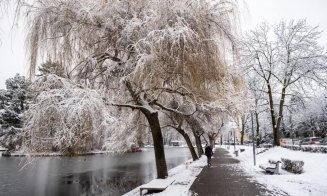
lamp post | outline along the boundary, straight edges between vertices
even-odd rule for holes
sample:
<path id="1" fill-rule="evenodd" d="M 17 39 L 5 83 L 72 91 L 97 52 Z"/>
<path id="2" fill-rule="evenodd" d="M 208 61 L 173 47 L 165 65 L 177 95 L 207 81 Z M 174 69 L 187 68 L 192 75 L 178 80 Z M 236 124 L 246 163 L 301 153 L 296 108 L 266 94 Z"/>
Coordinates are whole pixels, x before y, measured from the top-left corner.
<path id="1" fill-rule="evenodd" d="M 255 139 L 254 134 L 253 119 L 253 114 L 251 109 L 251 119 L 252 129 L 252 133 L 253 147 L 253 152 L 254 164 L 255 167 L 256 163 L 256 158 L 255 155 L 256 157 L 255 152 L 255 141 L 254 137 Z"/>
<path id="2" fill-rule="evenodd" d="M 229 151 L 230 147 L 230 130 L 228 133 L 228 148 L 227 148 Z"/>

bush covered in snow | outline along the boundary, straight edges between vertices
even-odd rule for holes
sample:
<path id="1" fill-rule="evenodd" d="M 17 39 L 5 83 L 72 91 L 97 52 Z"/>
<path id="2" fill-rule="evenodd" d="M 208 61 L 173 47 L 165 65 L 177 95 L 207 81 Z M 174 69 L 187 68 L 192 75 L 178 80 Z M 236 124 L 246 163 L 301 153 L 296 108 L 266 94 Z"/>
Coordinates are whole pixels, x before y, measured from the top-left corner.
<path id="1" fill-rule="evenodd" d="M 302 161 L 286 159 L 287 158 L 281 158 L 282 162 L 282 169 L 284 169 L 288 171 L 293 173 L 300 174 L 303 172 L 303 168 L 304 162 Z"/>
<path id="2" fill-rule="evenodd" d="M 313 152 L 317 153 L 315 152 L 322 153 L 327 153 L 327 146 L 311 145 L 301 145 L 303 146 L 295 145 L 281 145 L 282 147 L 292 150 L 294 150 L 308 152 Z"/>
<path id="3" fill-rule="evenodd" d="M 24 135 L 24 141 L 23 145 L 30 151 L 34 152 L 57 151 L 65 153 L 78 153 L 85 152 L 96 149 L 101 149 L 104 141 L 104 134 L 108 129 L 110 122 L 113 120 L 110 116 L 101 96 L 94 90 L 80 88 L 68 80 L 54 75 L 45 75 L 36 80 L 31 86 L 33 91 L 38 93 L 35 98 L 34 102 L 26 113 L 26 121 Z"/>
<path id="4" fill-rule="evenodd" d="M 7 149 L 11 150 L 15 150 L 19 149 L 22 143 L 22 129 L 20 128 L 18 128 L 11 126 L 7 128 L 1 130 L 0 139 L 0 145 L 7 148 Z"/>

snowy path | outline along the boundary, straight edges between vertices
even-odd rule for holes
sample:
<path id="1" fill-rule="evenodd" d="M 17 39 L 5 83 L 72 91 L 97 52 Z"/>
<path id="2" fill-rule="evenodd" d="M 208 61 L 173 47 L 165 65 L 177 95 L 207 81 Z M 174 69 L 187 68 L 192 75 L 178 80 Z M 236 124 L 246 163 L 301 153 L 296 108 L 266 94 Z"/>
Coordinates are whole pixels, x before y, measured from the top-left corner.
<path id="1" fill-rule="evenodd" d="M 270 189 L 280 189 L 292 196 L 327 196 L 327 166 L 326 162 L 327 158 L 327 154 L 319 153 L 314 153 L 298 151 L 294 151 L 280 147 L 276 147 L 272 148 L 267 151 L 256 156 L 256 166 L 253 166 L 253 161 L 252 146 L 237 146 L 237 148 L 242 148 L 246 151 L 241 153 L 237 158 L 240 162 L 241 169 L 245 171 L 247 175 L 253 176 L 253 179 L 266 186 Z M 280 168 L 280 175 L 266 175 L 258 165 L 267 163 L 269 159 L 277 160 L 281 160 L 281 158 L 288 158 L 292 160 L 300 160 L 304 161 L 304 172 L 301 174 L 293 174 L 286 171 Z M 257 149 L 257 151 L 261 152 L 261 149 Z M 231 147 L 230 152 L 233 151 Z"/>
<path id="2" fill-rule="evenodd" d="M 212 165 L 211 168 L 205 167 L 197 178 L 192 185 L 190 189 L 193 194 L 191 195 L 207 196 L 208 195 L 230 196 L 241 195 L 245 196 L 264 195 L 288 195 L 283 192 L 278 190 L 268 190 L 264 185 L 260 184 L 245 174 L 245 173 L 241 168 L 240 161 L 231 157 L 226 150 L 220 148 L 215 151 L 212 161 Z"/>
<path id="3" fill-rule="evenodd" d="M 170 180 L 175 181 L 170 185 L 169 185 L 167 189 L 164 192 L 146 194 L 147 196 L 151 195 L 160 196 L 188 196 L 189 194 L 189 190 L 191 185 L 203 168 L 206 163 L 206 159 L 204 155 L 200 159 L 194 162 L 187 166 L 184 164 L 178 166 L 170 170 L 169 171 L 167 180 Z M 140 194 L 140 187 L 136 187 L 136 188 L 129 192 L 123 195 L 126 196 L 139 196 Z"/>

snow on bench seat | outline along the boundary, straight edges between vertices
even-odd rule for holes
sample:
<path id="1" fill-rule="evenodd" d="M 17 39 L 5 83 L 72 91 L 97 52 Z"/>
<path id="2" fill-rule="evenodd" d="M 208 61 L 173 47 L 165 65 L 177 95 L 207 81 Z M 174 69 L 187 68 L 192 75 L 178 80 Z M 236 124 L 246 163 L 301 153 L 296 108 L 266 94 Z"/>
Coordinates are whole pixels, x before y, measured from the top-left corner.
<path id="1" fill-rule="evenodd" d="M 271 169 L 275 169 L 276 168 L 276 164 L 263 164 L 259 165 L 260 168 L 266 170 Z"/>
<path id="2" fill-rule="evenodd" d="M 259 167 L 267 172 L 269 172 L 274 174 L 276 174 L 274 173 L 279 174 L 279 165 L 280 161 L 274 160 L 269 160 L 269 163 L 267 164 L 263 164 L 259 165 Z"/>
<path id="3" fill-rule="evenodd" d="M 144 189 L 150 191 L 161 191 L 165 190 L 168 186 L 174 182 L 176 180 L 170 179 L 155 179 L 150 182 L 141 186 L 140 187 L 140 195 L 142 195 L 142 192 Z"/>

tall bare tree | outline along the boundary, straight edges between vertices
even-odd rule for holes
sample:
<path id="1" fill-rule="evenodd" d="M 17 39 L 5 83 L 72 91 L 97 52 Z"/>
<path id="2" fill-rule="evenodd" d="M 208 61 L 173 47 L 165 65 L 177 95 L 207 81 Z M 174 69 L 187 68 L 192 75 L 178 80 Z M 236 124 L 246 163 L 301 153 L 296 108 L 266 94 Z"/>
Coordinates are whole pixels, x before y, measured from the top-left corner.
<path id="1" fill-rule="evenodd" d="M 261 25 L 254 30 L 248 33 L 245 38 L 242 54 L 244 62 L 252 72 L 261 78 L 265 83 L 265 87 L 263 90 L 269 102 L 270 115 L 275 145 L 280 145 L 278 133 L 280 128 L 283 117 L 285 100 L 288 98 L 287 95 L 291 94 L 292 90 L 302 88 L 313 82 L 321 84 L 325 84 L 326 64 L 326 59 L 325 52 L 322 47 L 318 44 L 318 39 L 321 34 L 317 27 L 310 27 L 305 20 L 293 21 L 287 22 L 281 22 L 277 25 L 272 27 L 265 23 Z"/>

